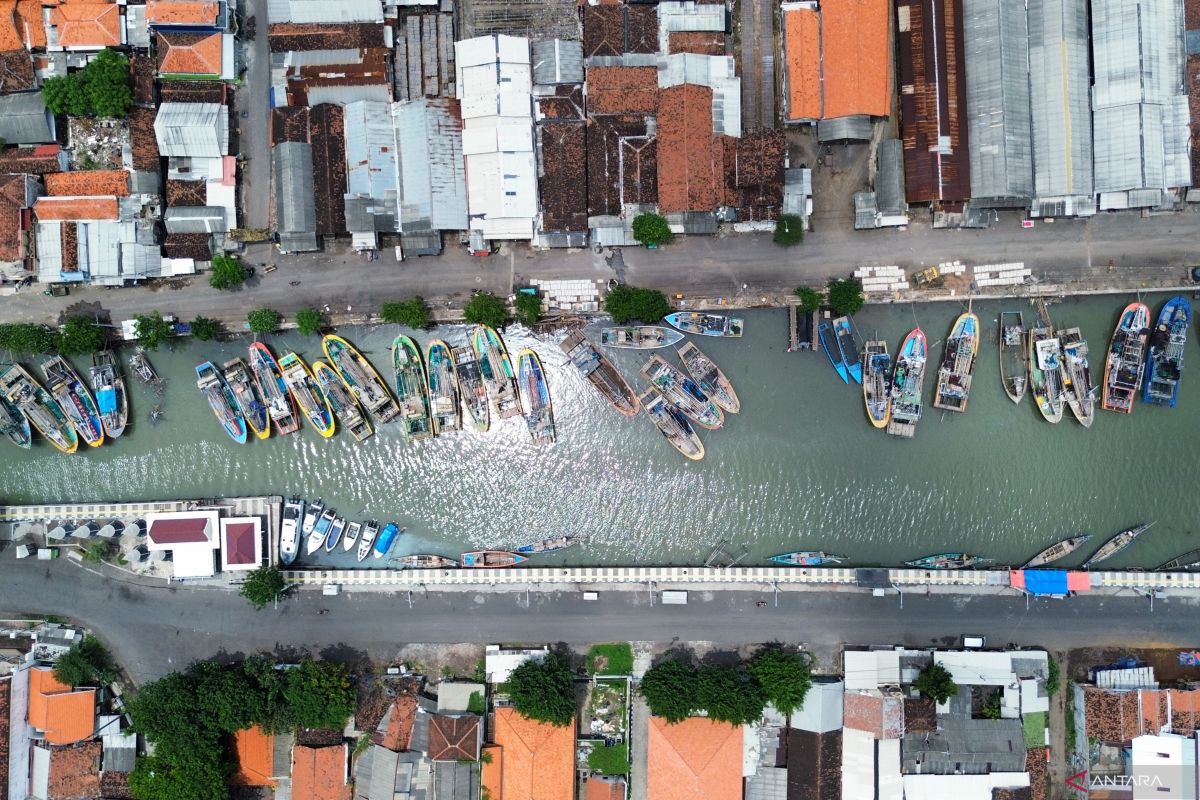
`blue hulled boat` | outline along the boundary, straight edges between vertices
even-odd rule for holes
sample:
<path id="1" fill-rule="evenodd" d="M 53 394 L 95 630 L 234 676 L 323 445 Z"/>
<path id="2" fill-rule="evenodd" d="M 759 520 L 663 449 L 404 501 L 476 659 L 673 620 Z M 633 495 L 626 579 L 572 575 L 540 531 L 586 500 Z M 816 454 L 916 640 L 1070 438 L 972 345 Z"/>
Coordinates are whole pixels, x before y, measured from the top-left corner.
<path id="1" fill-rule="evenodd" d="M 247 427 L 245 419 L 238 407 L 232 391 L 221 374 L 210 360 L 196 366 L 197 385 L 205 396 L 216 417 L 230 437 L 239 444 L 244 444 L 247 439 Z"/>
<path id="2" fill-rule="evenodd" d="M 1175 407 L 1178 397 L 1185 345 L 1192 314 L 1189 301 L 1183 295 L 1169 298 L 1159 315 L 1157 324 L 1150 337 L 1142 400 L 1147 403 Z"/>
<path id="3" fill-rule="evenodd" d="M 818 326 L 818 337 L 822 348 L 834 368 L 844 383 L 849 383 L 849 371 L 844 361 L 835 331 L 832 323 L 828 321 L 822 321 Z"/>
<path id="4" fill-rule="evenodd" d="M 795 551 L 770 557 L 770 561 L 776 564 L 784 566 L 798 566 L 807 567 L 826 566 L 840 563 L 845 560 L 844 556 L 829 554 L 822 551 Z"/>
<path id="5" fill-rule="evenodd" d="M 862 384 L 862 367 L 861 363 L 862 351 L 862 341 L 850 317 L 840 317 L 833 320 L 833 326 L 837 341 L 842 363 L 845 367 L 851 379 L 858 384 Z"/>
<path id="6" fill-rule="evenodd" d="M 398 527 L 395 523 L 387 523 L 375 540 L 373 547 L 373 557 L 377 559 L 384 557 L 391 549 L 399 535 L 400 531 Z"/>

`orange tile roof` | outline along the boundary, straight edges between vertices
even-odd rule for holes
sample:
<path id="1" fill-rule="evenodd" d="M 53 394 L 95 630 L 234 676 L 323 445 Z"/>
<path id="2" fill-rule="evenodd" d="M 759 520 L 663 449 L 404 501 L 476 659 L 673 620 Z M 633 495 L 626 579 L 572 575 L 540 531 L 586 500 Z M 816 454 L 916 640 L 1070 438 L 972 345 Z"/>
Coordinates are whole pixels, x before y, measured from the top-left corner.
<path id="1" fill-rule="evenodd" d="M 272 784 L 274 737 L 258 726 L 253 727 L 235 732 L 233 739 L 234 760 L 237 768 L 230 781 L 233 785 L 246 786 L 268 786 Z"/>
<path id="2" fill-rule="evenodd" d="M 588 779 L 586 786 L 586 800 L 626 800 L 626 787 L 624 779 L 603 778 L 592 776 Z"/>
<path id="3" fill-rule="evenodd" d="M 47 43 L 41 4 L 38 0 L 18 0 L 16 7 L 18 18 L 17 28 L 22 37 L 25 46 L 29 48 L 44 48 Z"/>
<path id="4" fill-rule="evenodd" d="M 819 119 L 821 115 L 821 81 L 820 26 L 816 10 L 809 8 L 793 8 L 784 10 L 786 71 L 788 102 L 787 116 L 789 120 Z"/>
<path id="5" fill-rule="evenodd" d="M 574 743 L 573 726 L 559 727 L 525 718 L 511 708 L 501 708 L 496 710 L 494 736 L 495 742 L 503 748 L 503 762 L 501 772 L 502 800 L 562 800 L 573 796 L 574 776 Z"/>
<path id="6" fill-rule="evenodd" d="M 293 749 L 292 788 L 292 800 L 349 800 L 351 793 L 346 779 L 347 765 L 347 750 L 345 745 L 315 748 L 297 745 Z"/>
<path id="7" fill-rule="evenodd" d="M 593 114 L 656 113 L 659 103 L 659 91 L 656 67 L 592 67 L 587 70 L 587 101 L 588 111 Z"/>
<path id="8" fill-rule="evenodd" d="M 494 744 L 488 744 L 481 747 L 481 759 L 482 763 L 481 778 L 481 784 L 492 800 L 503 800 L 502 791 L 503 748 Z"/>
<path id="9" fill-rule="evenodd" d="M 22 49 L 23 41 L 17 28 L 16 0 L 1 0 L 0 5 L 0 52 L 7 52 Z"/>
<path id="10" fill-rule="evenodd" d="M 106 220 L 118 220 L 118 203 L 116 197 L 43 197 L 34 202 L 34 215 L 41 221 Z"/>
<path id="11" fill-rule="evenodd" d="M 62 47 L 99 47 L 120 46 L 122 22 L 119 6 L 109 3 L 75 2 L 53 8 L 51 12 L 50 21 L 58 30 L 58 41 Z"/>
<path id="12" fill-rule="evenodd" d="M 59 682 L 49 668 L 35 668 L 30 671 L 29 701 L 27 718 L 30 725 L 43 732 L 48 743 L 54 745 L 66 745 L 75 743 L 92 736 L 95 730 L 95 689 L 72 691 L 72 687 Z"/>
<path id="13" fill-rule="evenodd" d="M 219 15 L 218 3 L 212 2 L 181 0 L 149 0 L 146 5 L 146 13 L 147 21 L 153 24 L 215 24 Z"/>
<path id="14" fill-rule="evenodd" d="M 718 187 L 714 170 L 714 157 L 724 153 L 714 148 L 712 116 L 713 89 L 698 85 L 682 84 L 662 90 L 658 122 L 658 202 L 661 213 L 692 211 L 714 211 L 719 204 Z"/>
<path id="15" fill-rule="evenodd" d="M 159 32 L 159 73 L 169 74 L 220 75 L 222 67 L 222 54 L 223 42 L 221 33 L 204 34 Z"/>
<path id="16" fill-rule="evenodd" d="M 53 196 L 129 196 L 128 173 L 123 170 L 97 170 L 95 171 L 80 171 L 56 173 L 46 176 L 45 183 L 47 194 Z"/>
<path id="17" fill-rule="evenodd" d="M 705 718 L 690 718 L 672 726 L 660 717 L 652 717 L 647 742 L 647 800 L 740 800 L 743 791 L 742 772 L 743 733 L 741 727 L 712 721 Z"/>
<path id="18" fill-rule="evenodd" d="M 890 112 L 889 0 L 824 0 L 821 4 L 822 67 L 824 99 L 822 117 L 829 118 L 861 114 L 886 117 Z"/>

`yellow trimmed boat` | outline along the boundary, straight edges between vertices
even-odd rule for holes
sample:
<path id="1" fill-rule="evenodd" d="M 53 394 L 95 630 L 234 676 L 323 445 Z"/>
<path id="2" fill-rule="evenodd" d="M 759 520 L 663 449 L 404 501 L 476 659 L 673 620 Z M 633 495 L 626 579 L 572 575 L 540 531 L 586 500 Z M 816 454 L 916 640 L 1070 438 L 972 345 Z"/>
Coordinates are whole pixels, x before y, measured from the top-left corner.
<path id="1" fill-rule="evenodd" d="M 322 437 L 329 438 L 334 435 L 336 426 L 332 410 L 328 399 L 303 359 L 293 351 L 283 356 L 279 361 L 283 379 L 296 401 L 301 413 Z"/>
<path id="2" fill-rule="evenodd" d="M 342 337 L 330 334 L 323 337 L 322 346 L 330 364 L 361 406 L 377 417 L 381 423 L 386 423 L 396 418 L 401 412 L 386 383 L 362 353 Z"/>

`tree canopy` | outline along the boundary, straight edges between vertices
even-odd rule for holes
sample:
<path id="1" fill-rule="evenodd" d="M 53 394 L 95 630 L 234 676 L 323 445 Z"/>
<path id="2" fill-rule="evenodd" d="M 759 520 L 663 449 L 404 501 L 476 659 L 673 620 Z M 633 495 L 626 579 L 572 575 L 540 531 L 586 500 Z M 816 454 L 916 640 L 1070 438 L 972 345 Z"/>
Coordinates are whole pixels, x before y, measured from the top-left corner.
<path id="1" fill-rule="evenodd" d="M 807 693 L 811 686 L 811 663 L 807 653 L 784 650 L 781 645 L 771 644 L 758 651 L 748 662 L 749 671 L 764 690 L 766 698 L 782 715 L 789 715 L 802 707 Z"/>
<path id="2" fill-rule="evenodd" d="M 220 290 L 228 290 L 235 289 L 243 285 L 247 277 L 245 267 L 237 257 L 219 254 L 213 257 L 209 281 L 211 287 Z"/>
<path id="3" fill-rule="evenodd" d="M 130 81 L 129 62 L 126 56 L 112 49 L 103 49 L 82 69 L 63 76 L 46 77 L 42 85 L 43 101 L 54 114 L 66 114 L 70 116 L 125 117 L 134 103 Z"/>
<path id="4" fill-rule="evenodd" d="M 665 217 L 652 213 L 642 213 L 635 217 L 632 224 L 632 230 L 635 240 L 643 244 L 656 246 L 673 242 L 674 234 L 670 229 Z"/>
<path id="5" fill-rule="evenodd" d="M 85 316 L 74 316 L 65 320 L 56 337 L 56 348 L 59 353 L 65 356 L 73 356 L 90 354 L 104 349 L 108 339 L 108 332 L 93 319 Z"/>
<path id="6" fill-rule="evenodd" d="M 112 681 L 116 676 L 116 669 L 106 648 L 91 635 L 87 635 L 78 645 L 60 656 L 54 665 L 54 675 L 57 680 L 71 687 L 82 686 L 99 686 Z"/>
<path id="7" fill-rule="evenodd" d="M 836 315 L 840 316 L 851 315 L 858 312 L 863 306 L 865 301 L 860 280 L 853 278 L 848 278 L 836 281 L 831 281 L 828 285 L 828 298 L 830 306 Z"/>
<path id="8" fill-rule="evenodd" d="M 522 716 L 561 727 L 570 726 L 576 711 L 576 699 L 572 674 L 564 658 L 556 653 L 550 653 L 540 660 L 528 660 L 513 670 L 506 684 L 506 688 L 513 705 Z"/>
<path id="9" fill-rule="evenodd" d="M 382 304 L 380 315 L 383 321 L 392 324 L 397 324 L 419 330 L 429 326 L 431 317 L 431 311 L 424 299 L 418 296 L 401 301 Z"/>
<path id="10" fill-rule="evenodd" d="M 193 336 L 200 341 L 210 341 L 216 339 L 221 335 L 222 329 L 221 323 L 217 320 L 198 315 L 191 323 L 190 327 Z"/>
<path id="11" fill-rule="evenodd" d="M 498 329 L 503 327 L 508 318 L 508 311 L 506 305 L 501 299 L 490 293 L 483 292 L 474 295 L 468 303 L 464 311 L 464 319 L 471 324 L 479 324 Z"/>
<path id="12" fill-rule="evenodd" d="M 140 344 L 148 350 L 156 350 L 159 346 L 167 343 L 172 333 L 172 324 L 163 319 L 163 314 L 155 310 L 148 314 L 135 316 L 135 333 Z"/>
<path id="13" fill-rule="evenodd" d="M 286 587 L 286 583 L 280 570 L 273 566 L 260 566 L 249 574 L 241 586 L 240 593 L 257 609 L 261 609 L 276 599 Z"/>
<path id="14" fill-rule="evenodd" d="M 341 729 L 355 708 L 356 696 L 347 671 L 343 665 L 306 659 L 293 669 L 286 670 L 286 683 L 283 693 L 293 724 L 298 727 L 313 728 Z"/>
<path id="15" fill-rule="evenodd" d="M 945 667 L 939 664 L 931 664 L 923 669 L 913 683 L 913 687 L 926 697 L 933 699 L 938 703 L 943 703 L 956 694 L 958 687 L 954 682 L 950 673 Z"/>
<path id="16" fill-rule="evenodd" d="M 624 324 L 637 320 L 649 323 L 655 322 L 670 313 L 671 307 L 662 291 L 620 285 L 611 289 L 605 299 L 605 311 L 611 315 L 617 324 Z"/>
<path id="17" fill-rule="evenodd" d="M 801 243 L 804 236 L 804 225 L 803 220 L 799 215 L 789 214 L 782 214 L 777 219 L 773 237 L 775 243 L 785 247 L 790 247 Z"/>
<path id="18" fill-rule="evenodd" d="M 278 311 L 268 308 L 253 309 L 246 318 L 251 331 L 257 333 L 273 333 L 278 329 L 282 321 L 282 316 Z"/>
<path id="19" fill-rule="evenodd" d="M 29 323 L 6 323 L 0 325 L 0 349 L 8 350 L 18 355 L 25 354 L 30 355 L 55 352 L 55 332 L 46 326 Z"/>
<path id="20" fill-rule="evenodd" d="M 795 295 L 799 298 L 799 304 L 798 309 L 801 313 L 810 314 L 818 309 L 825 298 L 823 293 L 808 287 L 801 286 L 794 290 Z"/>
<path id="21" fill-rule="evenodd" d="M 749 723 L 761 718 L 766 702 L 766 695 L 761 685 L 744 668 L 713 664 L 706 664 L 698 671 L 697 678 L 698 701 L 707 712 L 710 719 L 738 725 Z"/>
<path id="22" fill-rule="evenodd" d="M 698 672 L 689 660 L 681 656 L 676 656 L 661 661 L 647 670 L 637 688 L 653 714 L 664 718 L 672 724 L 681 722 L 703 707 L 699 702 Z"/>
<path id="23" fill-rule="evenodd" d="M 521 292 L 516 295 L 514 305 L 516 318 L 527 327 L 531 327 L 537 323 L 541 316 L 543 308 L 542 299 L 538 295 Z"/>
<path id="24" fill-rule="evenodd" d="M 297 314 L 295 318 L 298 330 L 303 335 L 313 335 L 319 333 L 324 323 L 322 312 L 314 308 L 308 308 L 300 310 Z"/>

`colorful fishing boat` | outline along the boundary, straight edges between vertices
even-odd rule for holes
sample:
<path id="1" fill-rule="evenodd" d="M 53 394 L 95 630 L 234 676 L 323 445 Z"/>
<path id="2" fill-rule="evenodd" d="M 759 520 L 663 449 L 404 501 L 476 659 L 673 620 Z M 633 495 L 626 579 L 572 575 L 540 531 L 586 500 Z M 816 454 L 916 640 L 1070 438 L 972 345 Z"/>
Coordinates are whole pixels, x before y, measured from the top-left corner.
<path id="1" fill-rule="evenodd" d="M 394 339 L 392 352 L 393 362 L 394 385 L 399 404 L 402 424 L 405 437 L 410 442 L 432 437 L 434 433 L 432 425 L 427 381 L 419 349 L 411 338 L 401 334 Z"/>
<path id="2" fill-rule="evenodd" d="M 624 326 L 603 328 L 600 332 L 602 346 L 626 349 L 654 349 L 670 346 L 682 340 L 684 336 L 681 332 L 659 326 Z"/>
<path id="3" fill-rule="evenodd" d="M 356 553 L 357 560 L 361 562 L 373 551 L 373 547 L 379 531 L 379 525 L 377 521 L 369 520 L 364 526 L 360 541 L 359 541 Z"/>
<path id="4" fill-rule="evenodd" d="M 979 318 L 969 310 L 957 318 L 945 343 L 943 359 L 939 368 L 933 404 L 935 408 L 960 412 L 966 412 L 971 386 L 973 369 L 978 352 L 980 337 Z"/>
<path id="5" fill-rule="evenodd" d="M 279 363 L 284 382 L 295 400 L 301 414 L 323 438 L 329 438 L 334 435 L 336 428 L 333 412 L 328 399 L 320 385 L 316 381 L 308 366 L 300 356 L 293 352 L 284 355 Z"/>
<path id="6" fill-rule="evenodd" d="M 360 442 L 370 437 L 373 433 L 370 423 L 355 397 L 339 377 L 336 371 L 323 361 L 316 361 L 312 366 L 313 375 L 323 392 L 335 417 L 344 429 L 349 431 L 356 441 Z"/>
<path id="7" fill-rule="evenodd" d="M 59 451 L 68 454 L 76 452 L 79 439 L 73 425 L 55 399 L 20 365 L 14 364 L 0 374 L 0 394 L 14 407 L 18 409 L 30 425 Z"/>
<path id="8" fill-rule="evenodd" d="M 560 349 L 567 355 L 568 359 L 617 412 L 625 416 L 636 416 L 640 409 L 638 399 L 629 385 L 621 375 L 605 357 L 579 332 L 573 332 L 567 336 L 560 345 Z"/>
<path id="9" fill-rule="evenodd" d="M 311 533 L 317 522 L 325 510 L 325 505 L 321 499 L 312 503 L 308 504 L 305 510 L 301 526 L 301 536 L 307 536 Z"/>
<path id="10" fill-rule="evenodd" d="M 488 396 L 478 361 L 472 347 L 451 347 L 451 352 L 458 385 L 468 417 L 477 431 L 483 433 L 489 429 L 490 421 Z"/>
<path id="11" fill-rule="evenodd" d="M 833 320 L 833 328 L 841 358 L 841 362 L 845 367 L 851 380 L 857 383 L 862 384 L 861 356 L 862 352 L 862 340 L 851 318 L 846 315 Z"/>
<path id="12" fill-rule="evenodd" d="M 849 370 L 844 362 L 833 325 L 831 321 L 825 320 L 818 324 L 818 340 L 830 363 L 844 383 L 849 383 Z"/>
<path id="13" fill-rule="evenodd" d="M 1127 305 L 1121 315 L 1114 331 L 1107 354 L 1101 405 L 1103 409 L 1131 414 L 1136 393 L 1141 389 L 1150 316 L 1148 307 L 1139 301 Z"/>
<path id="14" fill-rule="evenodd" d="M 514 368 L 502 339 L 492 327 L 479 325 L 474 328 L 471 334 L 471 343 L 492 409 L 499 419 L 509 418 L 521 414 L 521 401 Z"/>
<path id="15" fill-rule="evenodd" d="M 90 370 L 90 381 L 105 432 L 108 437 L 118 438 L 123 434 L 128 422 L 128 396 L 126 384 L 115 359 L 111 352 L 106 350 L 92 355 L 93 365 Z"/>
<path id="16" fill-rule="evenodd" d="M 1007 396 L 1015 403 L 1019 403 L 1024 396 L 1027 386 L 1029 355 L 1022 313 L 1018 311 L 1001 312 L 999 324 L 1000 330 L 1000 372 L 1003 387 Z"/>
<path id="17" fill-rule="evenodd" d="M 1177 402 L 1187 333 L 1192 317 L 1190 302 L 1184 297 L 1176 295 L 1167 301 L 1160 313 L 1156 327 L 1150 335 L 1143 398 L 1143 402 L 1175 408 Z"/>
<path id="18" fill-rule="evenodd" d="M 682 332 L 697 335 L 740 338 L 743 334 L 743 319 L 699 312 L 677 312 L 668 315 L 664 318 L 668 323 Z"/>
<path id="19" fill-rule="evenodd" d="M 298 498 L 291 498 L 284 502 L 281 520 L 281 527 L 279 543 L 279 553 L 281 562 L 286 566 L 294 563 L 299 551 L 301 521 L 305 513 L 305 502 Z"/>
<path id="20" fill-rule="evenodd" d="M 694 379 L 704 393 L 725 412 L 737 414 L 740 410 L 740 401 L 730 382 L 712 359 L 705 354 L 692 342 L 687 342 L 677 350 L 680 360 L 690 376 Z"/>
<path id="21" fill-rule="evenodd" d="M 1074 552 L 1091 539 L 1091 534 L 1082 534 L 1059 541 L 1044 549 L 1022 567 L 1020 569 L 1031 569 L 1041 567 L 1060 560 Z"/>
<path id="22" fill-rule="evenodd" d="M 428 388 L 434 434 L 439 435 L 460 430 L 462 425 L 458 381 L 454 368 L 451 347 L 441 340 L 434 340 L 429 343 L 427 352 L 428 374 Z"/>
<path id="23" fill-rule="evenodd" d="M 91 447 L 100 447 L 105 439 L 103 424 L 95 401 L 72 365 L 60 356 L 53 356 L 42 363 L 41 368 L 46 380 L 46 388 L 58 403 L 83 441 Z"/>
<path id="24" fill-rule="evenodd" d="M 1064 402 L 1061 347 L 1059 340 L 1053 336 L 1051 329 L 1047 327 L 1037 327 L 1029 330 L 1029 381 L 1035 404 L 1045 420 L 1051 423 L 1057 423 L 1062 419 Z"/>
<path id="25" fill-rule="evenodd" d="M 209 360 L 196 366 L 197 385 L 207 400 L 214 414 L 230 438 L 239 444 L 244 444 L 247 439 L 247 427 L 245 419 L 238 407 L 232 391 L 214 364 Z"/>
<path id="26" fill-rule="evenodd" d="M 574 535 L 563 535 L 530 543 L 516 548 L 514 552 L 528 556 L 559 551 L 576 545 L 582 542 L 582 537 Z"/>
<path id="27" fill-rule="evenodd" d="M 701 460 L 705 454 L 705 448 L 686 416 L 673 405 L 667 402 L 660 392 L 652 387 L 639 396 L 638 400 L 651 420 L 671 445 L 684 456 L 692 460 Z"/>
<path id="28" fill-rule="evenodd" d="M 975 555 L 960 553 L 942 553 L 928 556 L 905 562 L 908 567 L 937 570 L 960 569 L 968 569 L 992 562 L 993 559 L 985 558 Z"/>
<path id="29" fill-rule="evenodd" d="M 526 405 L 524 416 L 530 435 L 535 443 L 554 443 L 556 436 L 556 431 L 551 398 L 540 359 L 532 349 L 526 348 L 519 353 L 518 362 L 518 371 L 521 385 L 525 388 L 522 393 Z"/>
<path id="30" fill-rule="evenodd" d="M 160 383 L 160 378 L 150 362 L 143 346 L 138 344 L 128 360 L 128 363 L 138 380 L 144 384 L 151 385 Z"/>
<path id="31" fill-rule="evenodd" d="M 250 345 L 248 354 L 251 371 L 268 411 L 272 426 L 277 434 L 284 435 L 296 432 L 301 424 L 294 400 L 289 392 L 278 363 L 268 347 L 260 342 L 255 342 Z"/>
<path id="32" fill-rule="evenodd" d="M 330 364 L 361 406 L 377 418 L 380 423 L 390 422 L 399 415 L 399 408 L 386 383 L 362 353 L 342 337 L 330 334 L 323 337 L 322 346 Z"/>
<path id="33" fill-rule="evenodd" d="M 506 568 L 521 564 L 529 559 L 525 556 L 507 551 L 491 550 L 464 552 L 459 563 L 462 568 Z"/>
<path id="34" fill-rule="evenodd" d="M 1082 565 L 1082 569 L 1089 569 L 1094 565 L 1117 555 L 1131 545 L 1135 540 L 1149 529 L 1153 523 L 1147 523 L 1123 530 L 1108 540 L 1090 557 Z"/>
<path id="35" fill-rule="evenodd" d="M 459 563 L 454 559 L 437 555 L 415 554 L 400 557 L 397 561 L 401 568 L 410 569 L 434 569 L 457 568 Z"/>
<path id="36" fill-rule="evenodd" d="M 864 402 L 869 420 L 874 428 L 881 429 L 886 428 L 891 418 L 891 399 L 889 383 L 892 369 L 892 361 L 888 351 L 886 341 L 878 340 L 870 340 L 866 342 L 863 354 L 863 388 Z"/>
<path id="37" fill-rule="evenodd" d="M 312 530 L 307 537 L 305 550 L 307 555 L 311 555 L 321 549 L 328 536 L 336 517 L 336 512 L 331 508 L 326 508 L 317 520 Z"/>
<path id="38" fill-rule="evenodd" d="M 348 523 L 342 542 L 343 549 L 348 552 L 355 549 L 359 539 L 362 529 L 362 523 L 356 521 Z"/>
<path id="39" fill-rule="evenodd" d="M 812 567 L 826 566 L 840 563 L 844 561 L 845 557 L 826 553 L 822 551 L 795 551 L 770 557 L 770 561 L 776 564 L 787 566 Z"/>
<path id="40" fill-rule="evenodd" d="M 711 430 L 719 429 L 724 423 L 724 413 L 703 391 L 698 384 L 677 368 L 667 362 L 659 354 L 654 354 L 639 372 L 643 378 L 662 393 L 667 400 L 701 427 Z"/>
<path id="41" fill-rule="evenodd" d="M 1095 417 L 1095 388 L 1092 383 L 1088 358 L 1088 344 L 1083 340 L 1081 330 L 1076 327 L 1060 331 L 1059 336 L 1062 352 L 1062 378 L 1065 399 L 1077 421 L 1089 429 Z"/>
<path id="42" fill-rule="evenodd" d="M 922 398 L 927 358 L 927 340 L 922 330 L 918 327 L 908 334 L 897 353 L 889 392 L 891 400 L 891 418 L 886 428 L 887 433 L 905 438 L 912 438 L 922 414 L 923 406 Z"/>
<path id="43" fill-rule="evenodd" d="M 324 543 L 324 547 L 325 551 L 330 553 L 334 551 L 339 543 L 346 526 L 346 522 L 344 518 L 336 517 L 332 523 Z"/>
<path id="44" fill-rule="evenodd" d="M 399 537 L 401 531 L 395 523 L 387 523 L 379 534 L 374 543 L 372 550 L 374 559 L 380 559 L 387 555 L 390 551 Z"/>
<path id="45" fill-rule="evenodd" d="M 0 393 L 0 434 L 19 447 L 29 450 L 32 441 L 30 421 L 21 413 L 19 409 Z M 0 378 L 9 370 L 9 366 L 0 366 Z"/>
<path id="46" fill-rule="evenodd" d="M 225 380 L 232 391 L 237 405 L 250 429 L 259 440 L 266 440 L 270 434 L 270 416 L 248 367 L 242 358 L 234 358 L 224 363 L 223 372 Z"/>

